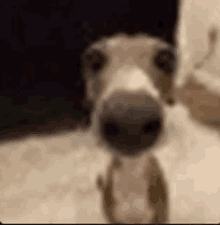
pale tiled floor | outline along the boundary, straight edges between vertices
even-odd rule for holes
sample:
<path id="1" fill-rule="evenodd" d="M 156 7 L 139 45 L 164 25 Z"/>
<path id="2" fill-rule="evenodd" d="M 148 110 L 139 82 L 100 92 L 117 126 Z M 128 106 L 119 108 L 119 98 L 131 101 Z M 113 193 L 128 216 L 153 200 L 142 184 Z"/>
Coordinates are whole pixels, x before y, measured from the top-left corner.
<path id="1" fill-rule="evenodd" d="M 87 133 L 79 133 L 60 135 L 58 137 L 42 138 L 37 138 L 31 137 L 23 141 L 5 144 L 1 148 L 0 166 L 1 168 L 0 215 L 1 221 L 6 222 L 34 223 L 45 222 L 60 222 L 64 223 L 69 222 L 105 222 L 100 211 L 100 197 L 95 187 L 95 179 L 97 172 L 101 170 L 104 166 L 108 157 L 97 151 L 94 145 L 93 140 Z"/>

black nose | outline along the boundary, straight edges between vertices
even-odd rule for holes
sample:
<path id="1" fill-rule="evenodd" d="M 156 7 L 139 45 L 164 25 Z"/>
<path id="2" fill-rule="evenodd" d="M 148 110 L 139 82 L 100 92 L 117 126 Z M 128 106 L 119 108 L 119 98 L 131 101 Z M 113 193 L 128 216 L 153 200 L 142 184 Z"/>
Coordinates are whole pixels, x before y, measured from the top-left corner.
<path id="1" fill-rule="evenodd" d="M 117 151 L 122 154 L 127 155 L 134 155 L 138 154 L 143 151 L 149 149 L 156 141 L 160 135 L 162 128 L 162 113 L 160 105 L 151 97 L 144 94 L 137 95 L 116 93 L 112 96 L 105 102 L 103 106 L 103 110 L 100 117 L 100 134 L 102 138 L 113 150 Z"/>

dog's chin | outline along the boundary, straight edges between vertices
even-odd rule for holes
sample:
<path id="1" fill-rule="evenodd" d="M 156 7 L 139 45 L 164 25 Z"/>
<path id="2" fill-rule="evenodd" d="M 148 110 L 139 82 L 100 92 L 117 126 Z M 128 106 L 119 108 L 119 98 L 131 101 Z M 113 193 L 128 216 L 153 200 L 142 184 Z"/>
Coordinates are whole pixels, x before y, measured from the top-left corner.
<path id="1" fill-rule="evenodd" d="M 120 149 L 116 147 L 111 146 L 103 141 L 102 142 L 100 145 L 101 146 L 111 153 L 115 155 L 118 155 L 119 157 L 134 158 L 138 158 L 144 154 L 144 153 L 149 152 L 153 149 L 152 148 L 140 149 L 142 150 L 138 149 L 138 151 L 135 146 L 128 147 L 123 149 Z"/>

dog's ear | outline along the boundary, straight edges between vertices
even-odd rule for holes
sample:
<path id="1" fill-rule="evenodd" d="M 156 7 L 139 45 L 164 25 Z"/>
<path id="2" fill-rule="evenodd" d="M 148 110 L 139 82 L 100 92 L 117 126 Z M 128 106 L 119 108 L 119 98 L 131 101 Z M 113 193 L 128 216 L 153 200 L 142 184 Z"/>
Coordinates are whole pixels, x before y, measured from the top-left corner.
<path id="1" fill-rule="evenodd" d="M 104 186 L 103 179 L 101 175 L 98 175 L 96 182 L 97 187 L 98 189 L 103 191 L 104 190 Z"/>
<path id="2" fill-rule="evenodd" d="M 85 95 L 84 97 L 81 101 L 81 107 L 80 111 L 81 110 L 83 114 L 83 119 L 82 119 L 80 124 L 82 128 L 83 128 L 87 129 L 91 124 L 91 113 L 93 109 L 94 105 L 92 101 L 93 100 L 88 99 Z"/>
<path id="3" fill-rule="evenodd" d="M 168 212 L 168 195 L 167 184 L 164 177 L 163 173 L 156 158 L 155 157 L 151 157 L 150 162 L 151 171 L 150 172 L 150 183 L 149 192 L 151 204 L 153 204 L 156 211 L 155 221 L 153 222 L 160 223 L 165 223 L 167 222 Z"/>
<path id="4" fill-rule="evenodd" d="M 95 75 L 101 71 L 104 67 L 107 61 L 107 57 L 106 56 L 101 49 L 97 49 L 93 47 L 90 47 L 83 53 L 81 58 L 82 62 L 83 69 L 85 70 L 85 73 L 87 73 L 88 69 L 90 71 L 89 75 L 91 75 L 87 78 L 94 78 Z M 84 75 L 86 76 L 89 74 L 86 74 Z M 92 75 L 92 77 L 90 76 Z"/>
<path id="5" fill-rule="evenodd" d="M 168 48 L 157 49 L 155 54 L 153 58 L 153 64 L 157 72 L 156 73 L 160 75 L 158 76 L 157 77 L 157 85 L 160 89 L 161 93 L 161 96 L 165 103 L 171 106 L 175 104 L 175 95 L 174 97 L 175 90 L 174 83 L 176 75 L 177 67 L 178 67 L 177 62 L 178 64 L 177 56 L 176 52 L 174 48 L 169 46 Z"/>

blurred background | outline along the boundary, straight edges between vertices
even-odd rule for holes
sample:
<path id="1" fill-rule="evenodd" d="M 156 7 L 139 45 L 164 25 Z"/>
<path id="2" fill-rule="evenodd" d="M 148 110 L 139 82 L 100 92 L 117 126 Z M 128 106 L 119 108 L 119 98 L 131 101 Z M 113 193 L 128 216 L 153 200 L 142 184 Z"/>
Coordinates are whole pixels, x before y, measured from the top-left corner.
<path id="1" fill-rule="evenodd" d="M 1 57 L 0 76 L 0 141 L 18 139 L 30 134 L 49 135 L 64 130 L 73 130 L 78 126 L 89 126 L 89 114 L 91 109 L 85 101 L 84 84 L 80 72 L 80 55 L 87 46 L 102 35 L 110 35 L 122 31 L 131 34 L 142 31 L 162 38 L 175 46 L 175 30 L 178 8 L 178 1 L 172 0 L 158 0 L 150 1 L 149 8 L 146 1 L 130 0 L 113 1 L 63 0 L 31 1 L 23 0 L 12 0 L 0 2 L 0 53 Z"/>

